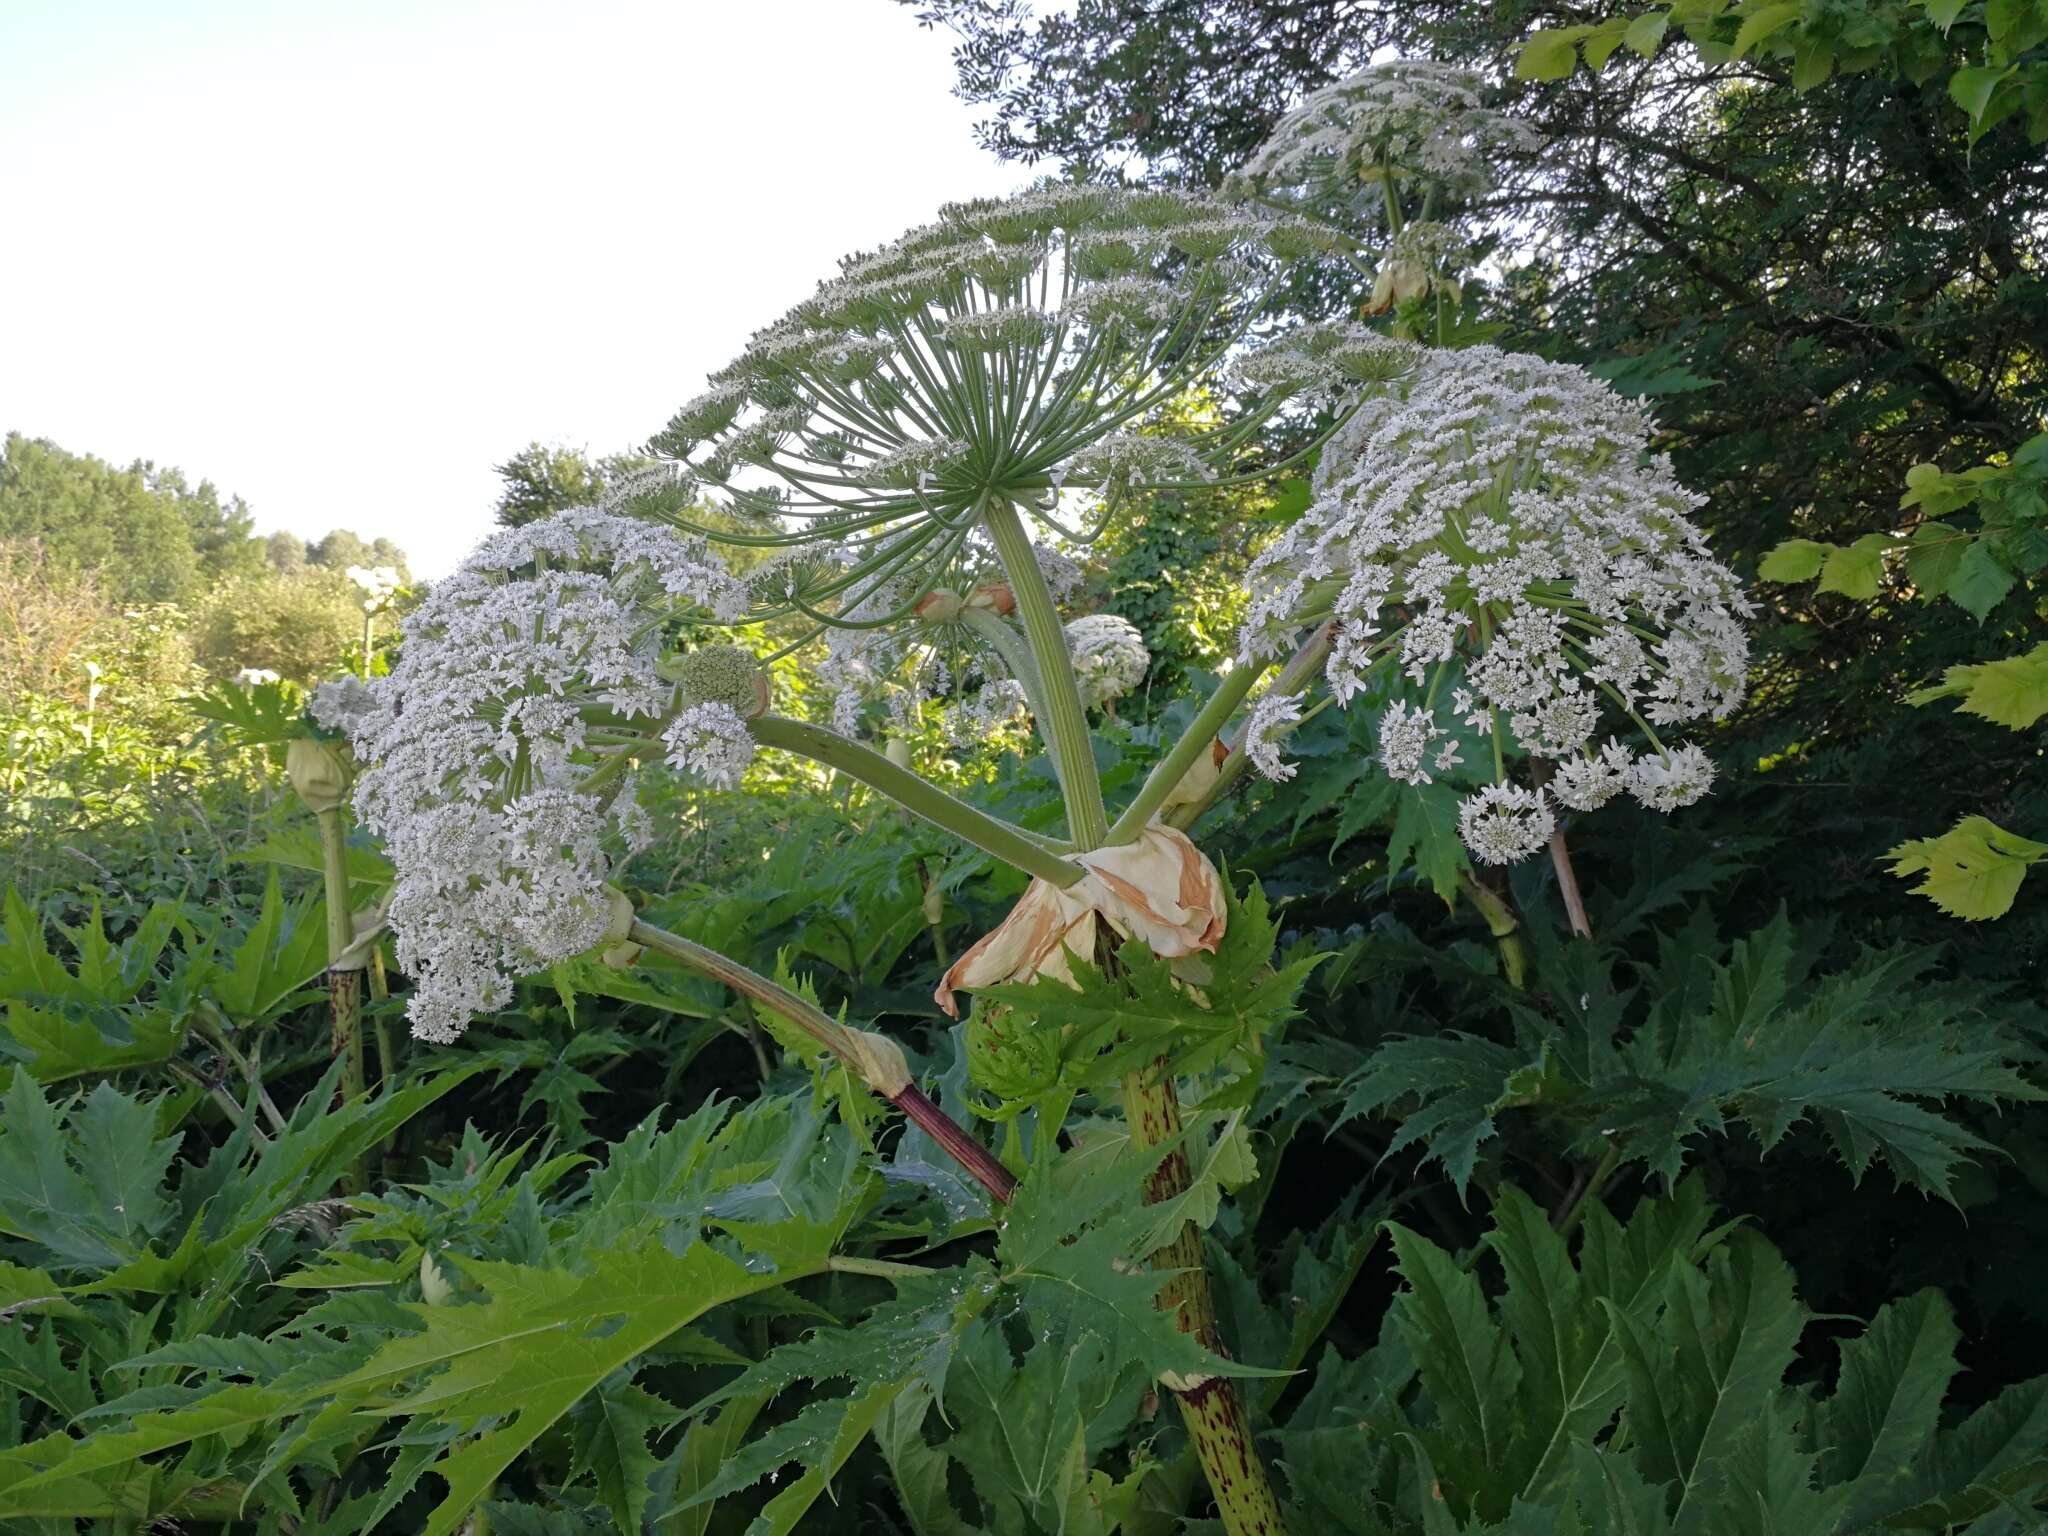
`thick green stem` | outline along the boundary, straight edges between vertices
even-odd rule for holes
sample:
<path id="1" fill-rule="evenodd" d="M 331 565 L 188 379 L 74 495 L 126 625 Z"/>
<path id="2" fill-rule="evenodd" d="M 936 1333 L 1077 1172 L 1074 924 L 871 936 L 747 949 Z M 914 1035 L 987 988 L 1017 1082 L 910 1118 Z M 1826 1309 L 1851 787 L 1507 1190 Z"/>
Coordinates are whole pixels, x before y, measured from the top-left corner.
<path id="1" fill-rule="evenodd" d="M 899 1050 L 881 1038 L 848 1028 L 800 996 L 725 955 L 683 937 L 634 918 L 625 934 L 629 941 L 670 957 L 779 1015 L 814 1040 L 852 1073 L 926 1132 L 1001 1204 L 1010 1203 L 1017 1180 L 996 1158 L 910 1081 Z"/>
<path id="2" fill-rule="evenodd" d="M 349 964 L 345 958 L 356 943 L 347 869 L 345 835 L 339 807 L 316 812 L 321 836 L 329 965 L 327 973 L 331 1018 L 331 1055 L 344 1063 L 338 1093 L 342 1101 L 359 1098 L 365 1090 L 364 1052 L 361 1030 L 363 966 L 360 958 Z"/>
<path id="3" fill-rule="evenodd" d="M 1107 844 L 1114 846 L 1134 841 L 1203 752 L 1207 751 L 1267 668 L 1262 664 L 1239 666 L 1222 679 L 1192 723 L 1164 758 L 1156 765 L 1141 788 L 1108 831 Z"/>
<path id="4" fill-rule="evenodd" d="M 1168 1384 L 1181 1409 L 1193 1448 L 1228 1536 L 1280 1536 L 1286 1529 L 1275 1488 L 1256 1449 L 1242 1394 L 1230 1377 L 1209 1377 L 1194 1382 Z M 1169 1244 L 1150 1256 L 1153 1268 L 1175 1272 L 1159 1291 L 1158 1306 L 1173 1312 L 1182 1331 L 1193 1335 L 1214 1354 L 1228 1355 L 1220 1335 L 1199 1229 L 1188 1221 Z M 1150 1148 L 1178 1140 L 1184 1131 L 1177 1091 L 1162 1067 L 1126 1076 L 1123 1088 L 1126 1123 L 1134 1146 Z M 1183 1150 L 1175 1147 L 1146 1181 L 1145 1201 L 1156 1205 L 1188 1190 L 1191 1176 Z"/>
<path id="5" fill-rule="evenodd" d="M 1084 871 L 1043 847 L 1018 828 L 975 809 L 872 750 L 824 728 L 770 714 L 749 723 L 759 744 L 788 751 L 832 768 L 879 791 L 916 814 L 1017 869 L 1063 888 L 1080 879 Z"/>
<path id="6" fill-rule="evenodd" d="M 1018 614 L 1039 674 L 1044 715 L 1039 723 L 1062 790 L 1071 840 L 1083 852 L 1103 845 L 1109 830 L 1084 707 L 1080 699 L 1071 655 L 1052 595 L 1016 509 L 1005 502 L 991 502 L 984 511 L 985 522 L 1016 600 Z"/>
<path id="7" fill-rule="evenodd" d="M 848 1059 L 847 1028 L 797 994 L 719 952 L 635 918 L 627 933 L 629 941 L 678 961 L 686 967 L 779 1014 L 841 1060 Z"/>

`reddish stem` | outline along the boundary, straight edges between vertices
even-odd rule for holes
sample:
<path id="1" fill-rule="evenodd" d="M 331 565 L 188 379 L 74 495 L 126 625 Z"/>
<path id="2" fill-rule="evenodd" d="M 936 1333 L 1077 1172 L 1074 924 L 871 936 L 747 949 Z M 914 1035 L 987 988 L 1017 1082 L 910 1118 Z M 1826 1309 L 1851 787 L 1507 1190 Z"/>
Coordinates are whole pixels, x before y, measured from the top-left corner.
<path id="1" fill-rule="evenodd" d="M 999 1160 L 912 1083 L 888 1099 L 928 1134 L 1001 1204 L 1008 1205 L 1013 1198 L 1017 1180 Z"/>
<path id="2" fill-rule="evenodd" d="M 1558 826 L 1551 835 L 1549 847 L 1561 894 L 1574 936 L 1590 939 L 1592 934 L 1587 913 L 1574 871 L 1562 826 Z"/>

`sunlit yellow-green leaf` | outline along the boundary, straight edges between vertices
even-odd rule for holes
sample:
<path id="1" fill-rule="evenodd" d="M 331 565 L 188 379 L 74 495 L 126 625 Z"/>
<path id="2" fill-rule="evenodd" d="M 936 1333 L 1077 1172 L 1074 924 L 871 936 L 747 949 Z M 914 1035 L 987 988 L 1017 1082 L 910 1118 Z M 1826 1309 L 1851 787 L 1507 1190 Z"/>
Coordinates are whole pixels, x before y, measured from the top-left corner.
<path id="1" fill-rule="evenodd" d="M 1948 667 L 1942 684 L 1910 694 L 1909 702 L 1918 705 L 1949 698 L 1960 698 L 1959 709 L 2019 731 L 2032 726 L 2048 713 L 2048 641 L 2026 653 L 1994 662 Z"/>
<path id="2" fill-rule="evenodd" d="M 1747 12 L 1738 30 L 1733 47 L 1733 57 L 1738 59 L 1798 19 L 1803 9 L 1803 0 L 1775 0 L 1775 3 L 1763 5 Z"/>
<path id="3" fill-rule="evenodd" d="M 1670 18 L 1668 11 L 1656 10 L 1640 14 L 1630 21 L 1623 37 L 1624 45 L 1646 58 L 1653 56 L 1663 40 Z"/>
<path id="4" fill-rule="evenodd" d="M 1907 575 L 1921 601 L 1932 602 L 1945 594 L 1974 536 L 1940 521 L 1928 521 L 1917 527 L 1905 554 Z"/>
<path id="5" fill-rule="evenodd" d="M 1820 571 L 1819 591 L 1835 592 L 1857 600 L 1867 600 L 1876 596 L 1881 586 L 1885 553 L 1895 542 L 1886 534 L 1864 535 L 1848 548 L 1834 550 L 1827 557 Z"/>
<path id="6" fill-rule="evenodd" d="M 1764 556 L 1758 572 L 1761 579 L 1789 583 L 1809 581 L 1818 575 L 1829 555 L 1837 551 L 1839 546 L 1812 540 L 1796 538 L 1781 542 Z"/>
<path id="7" fill-rule="evenodd" d="M 1578 39 L 1584 29 L 1543 29 L 1532 35 L 1517 55 L 1514 73 L 1518 79 L 1543 81 L 1565 79 L 1571 74 L 1576 64 Z"/>
<path id="8" fill-rule="evenodd" d="M 1892 873 L 1904 879 L 1919 873 L 1925 878 L 1913 889 L 1953 916 L 1972 921 L 1995 919 L 2009 911 L 2029 867 L 2048 853 L 2048 844 L 2016 836 L 1981 816 L 1966 817 L 1941 837 L 1909 841 L 1891 849 Z"/>

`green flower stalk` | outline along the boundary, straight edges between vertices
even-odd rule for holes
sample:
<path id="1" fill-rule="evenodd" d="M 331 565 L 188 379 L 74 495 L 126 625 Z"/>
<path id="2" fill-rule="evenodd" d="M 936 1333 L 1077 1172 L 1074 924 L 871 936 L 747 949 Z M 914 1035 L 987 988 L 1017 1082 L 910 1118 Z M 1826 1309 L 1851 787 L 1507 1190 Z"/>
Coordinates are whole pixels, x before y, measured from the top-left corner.
<path id="1" fill-rule="evenodd" d="M 301 801 L 314 813 L 321 840 L 328 957 L 326 978 L 329 991 L 332 1055 L 344 1064 L 338 1091 L 344 1099 L 360 1096 L 365 1087 L 364 1054 L 361 1026 L 364 961 L 357 946 L 347 873 L 344 813 L 352 774 L 347 743 L 306 737 L 291 741 L 287 749 L 287 775 Z"/>

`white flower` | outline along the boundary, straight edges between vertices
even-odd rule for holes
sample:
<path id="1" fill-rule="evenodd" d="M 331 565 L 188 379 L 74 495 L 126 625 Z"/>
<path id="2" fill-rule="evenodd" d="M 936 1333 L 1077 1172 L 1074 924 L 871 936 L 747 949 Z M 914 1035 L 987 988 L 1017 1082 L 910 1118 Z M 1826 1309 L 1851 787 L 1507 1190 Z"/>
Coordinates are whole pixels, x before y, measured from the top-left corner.
<path id="1" fill-rule="evenodd" d="M 1561 758 L 1549 789 L 1557 800 L 1570 809 L 1585 811 L 1597 810 L 1629 786 L 1632 774 L 1634 756 L 1626 745 L 1611 739 L 1595 754 L 1577 755 Z"/>
<path id="2" fill-rule="evenodd" d="M 1301 720 L 1299 695 L 1268 691 L 1255 705 L 1247 722 L 1240 750 L 1246 751 L 1252 764 L 1266 779 L 1282 782 L 1292 779 L 1297 771 L 1296 765 L 1282 760 L 1281 747 L 1286 737 Z"/>
<path id="3" fill-rule="evenodd" d="M 1233 388 L 1247 394 L 1292 394 L 1305 391 L 1312 399 L 1333 399 L 1361 386 L 1379 386 L 1411 372 L 1421 358 L 1421 349 L 1354 322 L 1345 321 L 1295 327 L 1268 344 L 1249 350 L 1233 362 L 1225 377 Z"/>
<path id="4" fill-rule="evenodd" d="M 1397 700 L 1384 713 L 1379 723 L 1379 762 L 1389 776 L 1406 783 L 1419 785 L 1434 782 L 1424 765 L 1431 745 L 1443 732 L 1430 712 Z"/>
<path id="5" fill-rule="evenodd" d="M 1034 560 L 1047 582 L 1048 588 L 1056 602 L 1067 602 L 1078 592 L 1084 583 L 1084 573 L 1077 563 L 1061 552 L 1045 544 L 1033 544 L 1032 551 Z"/>
<path id="6" fill-rule="evenodd" d="M 1592 737 L 1598 722 L 1598 700 L 1592 690 L 1567 677 L 1530 709 L 1512 715 L 1509 722 L 1519 742 L 1529 751 L 1551 758 L 1562 758 L 1577 751 Z"/>
<path id="7" fill-rule="evenodd" d="M 1524 750 L 1563 762 L 1562 803 L 1611 798 L 1611 770 L 1568 766 L 1602 728 L 1602 699 L 1647 733 L 1665 725 L 1727 717 L 1745 693 L 1748 645 L 1742 622 L 1755 612 L 1733 573 L 1713 560 L 1691 514 L 1702 500 L 1680 487 L 1666 458 L 1649 453 L 1649 428 L 1640 408 L 1582 370 L 1483 346 L 1427 353 L 1415 373 L 1366 399 L 1324 450 L 1310 510 L 1254 560 L 1240 650 L 1246 662 L 1287 655 L 1305 627 L 1335 620 L 1339 629 L 1325 670 L 1334 700 L 1347 705 L 1384 665 L 1425 686 L 1455 664 L 1464 674 L 1449 690 L 1449 716 L 1486 733 L 1505 723 Z M 1705 791 L 1696 748 L 1668 785 L 1654 770 L 1637 793 L 1667 809 Z M 1405 737 L 1386 765 L 1404 778 L 1421 770 L 1420 748 Z M 1403 731 L 1422 734 L 1404 712 Z"/>
<path id="8" fill-rule="evenodd" d="M 353 566 L 346 570 L 346 577 L 364 592 L 364 611 L 375 612 L 386 606 L 402 585 L 399 572 L 396 567 L 387 566 L 372 568 Z"/>
<path id="9" fill-rule="evenodd" d="M 1151 655 L 1135 625 L 1117 614 L 1105 613 L 1084 616 L 1067 622 L 1065 631 L 1083 704 L 1093 707 L 1102 707 L 1127 694 L 1142 682 L 1151 664 Z"/>
<path id="10" fill-rule="evenodd" d="M 1691 805 L 1708 793 L 1717 773 L 1712 762 L 1696 745 L 1684 745 L 1666 754 L 1646 753 L 1637 759 L 1630 773 L 1627 789 L 1638 801 L 1649 808 L 1666 812 Z"/>
<path id="11" fill-rule="evenodd" d="M 1269 195 L 1289 195 L 1311 204 L 1335 202 L 1346 209 L 1374 210 L 1378 194 L 1362 200 L 1355 195 L 1360 183 L 1398 177 L 1431 184 L 1465 198 L 1485 191 L 1495 182 L 1492 161 L 1504 152 L 1527 152 L 1541 141 L 1532 128 L 1483 104 L 1483 79 L 1468 70 L 1427 60 L 1394 59 L 1371 65 L 1344 80 L 1311 93 L 1278 123 L 1269 137 L 1232 180 Z"/>
<path id="12" fill-rule="evenodd" d="M 281 674 L 272 669 L 243 667 L 236 672 L 233 679 L 236 683 L 248 687 L 281 682 Z M 92 675 L 98 676 L 97 668 L 93 667 Z"/>
<path id="13" fill-rule="evenodd" d="M 324 728 L 353 738 L 367 733 L 383 707 L 378 695 L 368 684 L 354 674 L 344 674 L 315 686 L 308 699 L 307 708 L 314 722 Z"/>
<path id="14" fill-rule="evenodd" d="M 868 466 L 868 471 L 879 485 L 926 489 L 935 475 L 967 453 L 967 445 L 957 438 L 912 439 L 886 453 L 876 456 Z"/>
<path id="15" fill-rule="evenodd" d="M 736 789 L 755 752 L 755 741 L 744 717 L 730 703 L 706 702 L 685 709 L 665 728 L 662 739 L 669 749 L 666 760 L 681 772 L 693 775 L 715 789 Z"/>
<path id="16" fill-rule="evenodd" d="M 1474 858 L 1485 864 L 1500 865 L 1518 861 L 1544 848 L 1555 828 L 1555 819 L 1541 791 L 1506 783 L 1488 784 L 1460 802 L 1460 836 Z"/>
<path id="17" fill-rule="evenodd" d="M 591 770 L 593 720 L 624 731 L 667 710 L 673 690 L 656 671 L 664 619 L 689 608 L 734 620 L 746 610 L 746 590 L 692 538 L 593 508 L 575 508 L 488 540 L 407 619 L 398 662 L 390 675 L 366 685 L 338 680 L 315 693 L 314 720 L 348 732 L 361 765 L 354 805 L 365 826 L 380 835 L 397 870 L 389 911 L 401 965 L 416 983 L 407 1009 L 417 1036 L 453 1040 L 474 1014 L 507 1006 L 513 979 L 584 951 L 602 936 L 609 919 L 604 887 L 616 857 L 641 845 L 648 830 L 627 779 L 596 793 L 582 787 Z"/>
<path id="18" fill-rule="evenodd" d="M 1173 437 L 1132 432 L 1113 432 L 1101 438 L 1062 464 L 1062 476 L 1069 482 L 1099 490 L 1103 495 L 1126 498 L 1145 488 L 1162 484 L 1207 482 L 1215 473 L 1194 447 Z"/>

